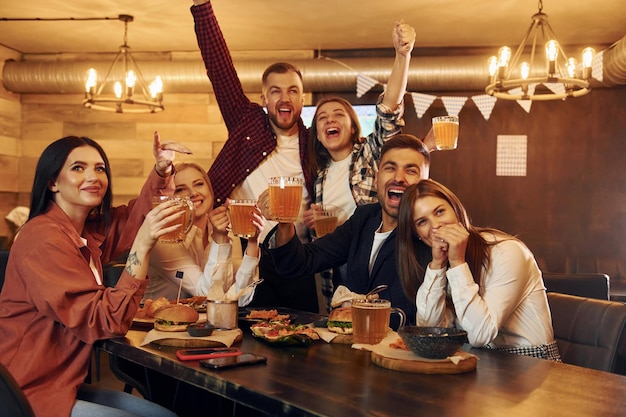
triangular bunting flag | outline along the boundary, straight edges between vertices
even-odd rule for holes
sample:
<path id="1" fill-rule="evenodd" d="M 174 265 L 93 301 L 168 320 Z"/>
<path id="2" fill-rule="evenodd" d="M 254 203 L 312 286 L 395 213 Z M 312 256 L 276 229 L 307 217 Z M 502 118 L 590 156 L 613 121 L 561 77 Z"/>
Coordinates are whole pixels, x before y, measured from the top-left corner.
<path id="1" fill-rule="evenodd" d="M 360 98 L 375 86 L 379 82 L 367 76 L 361 74 L 357 74 L 357 97 Z"/>
<path id="2" fill-rule="evenodd" d="M 597 80 L 601 82 L 603 81 L 603 55 L 604 51 L 601 51 L 594 56 L 592 60 L 592 77 Z"/>
<path id="3" fill-rule="evenodd" d="M 531 100 L 516 100 L 517 103 L 528 113 L 529 113 L 531 108 L 532 102 Z M 509 90 L 509 94 L 514 95 L 519 95 L 523 94 L 522 89 L 523 88 L 520 87 Z M 534 94 L 535 86 L 535 84 L 530 84 L 529 87 L 528 95 L 530 95 Z"/>
<path id="4" fill-rule="evenodd" d="M 448 115 L 453 116 L 458 116 L 458 115 L 464 104 L 467 101 L 468 97 L 450 96 L 448 97 L 441 97 L 442 102 L 444 103 L 444 107 L 446 108 Z"/>
<path id="5" fill-rule="evenodd" d="M 485 120 L 489 120 L 490 115 L 497 100 L 496 97 L 486 94 L 482 95 L 479 95 L 471 97 L 474 102 L 479 109 Z"/>
<path id="6" fill-rule="evenodd" d="M 565 86 L 561 83 L 543 83 L 543 85 L 549 89 L 551 91 L 556 94 L 565 94 Z"/>
<path id="7" fill-rule="evenodd" d="M 437 97 L 432 95 L 425 94 L 419 93 L 411 93 L 412 98 L 417 117 L 421 118 L 428 109 L 433 102 Z"/>
<path id="8" fill-rule="evenodd" d="M 532 102 L 531 100 L 517 100 L 517 103 L 528 113 L 530 113 Z"/>

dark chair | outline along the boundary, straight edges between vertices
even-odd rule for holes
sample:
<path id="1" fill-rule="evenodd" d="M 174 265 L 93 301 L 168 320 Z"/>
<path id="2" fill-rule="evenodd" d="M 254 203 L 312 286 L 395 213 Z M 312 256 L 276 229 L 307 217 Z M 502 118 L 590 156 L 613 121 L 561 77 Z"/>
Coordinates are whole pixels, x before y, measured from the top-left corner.
<path id="1" fill-rule="evenodd" d="M 609 300 L 610 288 L 610 279 L 608 275 L 599 273 L 551 273 L 543 272 L 543 281 L 548 292 L 554 292 L 582 297 L 592 298 L 605 300 Z"/>
<path id="2" fill-rule="evenodd" d="M 626 304 L 618 302 L 579 297 L 571 295 L 550 292 L 547 295 L 552 315 L 552 319 L 555 336 L 563 362 L 607 372 L 625 374 L 626 369 L 624 357 L 626 343 L 624 330 L 626 323 Z"/>
<path id="3" fill-rule="evenodd" d="M 2 288 L 5 280 L 5 274 L 7 263 L 8 263 L 9 251 L 1 250 L 0 251 L 0 292 Z"/>
<path id="4" fill-rule="evenodd" d="M 4 416 L 19 417 L 35 417 L 34 413 L 28 401 L 23 392 L 15 380 L 5 367 L 0 363 L 0 415 Z"/>

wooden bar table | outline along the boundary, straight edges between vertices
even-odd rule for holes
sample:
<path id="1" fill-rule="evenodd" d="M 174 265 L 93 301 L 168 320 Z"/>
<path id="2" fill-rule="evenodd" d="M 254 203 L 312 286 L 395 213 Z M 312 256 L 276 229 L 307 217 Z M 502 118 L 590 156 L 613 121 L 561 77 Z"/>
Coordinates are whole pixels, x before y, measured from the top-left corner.
<path id="1" fill-rule="evenodd" d="M 175 353 L 178 348 L 153 345 L 140 346 L 146 332 L 132 329 L 125 337 L 99 342 L 98 347 L 107 352 L 224 397 L 271 416 L 379 416 L 521 417 L 626 416 L 626 377 L 579 367 L 533 358 L 479 349 L 469 349 L 480 358 L 474 372 L 450 375 L 429 375 L 394 371 L 372 364 L 369 352 L 356 350 L 347 345 L 316 342 L 311 347 L 277 347 L 255 338 L 247 330 L 241 343 L 236 344 L 242 351 L 267 356 L 267 364 L 213 371 L 200 367 L 198 361 L 182 362 L 176 359 Z"/>

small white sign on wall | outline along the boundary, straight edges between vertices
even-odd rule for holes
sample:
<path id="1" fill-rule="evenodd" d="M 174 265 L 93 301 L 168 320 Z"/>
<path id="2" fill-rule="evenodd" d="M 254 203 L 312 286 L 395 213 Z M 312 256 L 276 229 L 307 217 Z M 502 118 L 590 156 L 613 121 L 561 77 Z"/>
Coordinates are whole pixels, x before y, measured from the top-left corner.
<path id="1" fill-rule="evenodd" d="M 496 176 L 526 176 L 527 168 L 527 135 L 497 135 L 497 142 Z"/>

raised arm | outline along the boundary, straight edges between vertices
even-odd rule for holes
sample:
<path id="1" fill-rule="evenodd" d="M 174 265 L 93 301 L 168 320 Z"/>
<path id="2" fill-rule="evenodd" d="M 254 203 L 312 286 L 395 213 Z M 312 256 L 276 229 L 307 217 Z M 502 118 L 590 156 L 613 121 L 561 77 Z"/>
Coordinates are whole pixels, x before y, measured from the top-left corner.
<path id="1" fill-rule="evenodd" d="M 382 103 L 386 105 L 390 110 L 395 110 L 402 101 L 406 90 L 408 79 L 408 73 L 412 50 L 415 42 L 416 34 L 414 28 L 401 20 L 396 23 L 392 32 L 392 38 L 395 51 L 395 58 L 387 85 Z"/>

